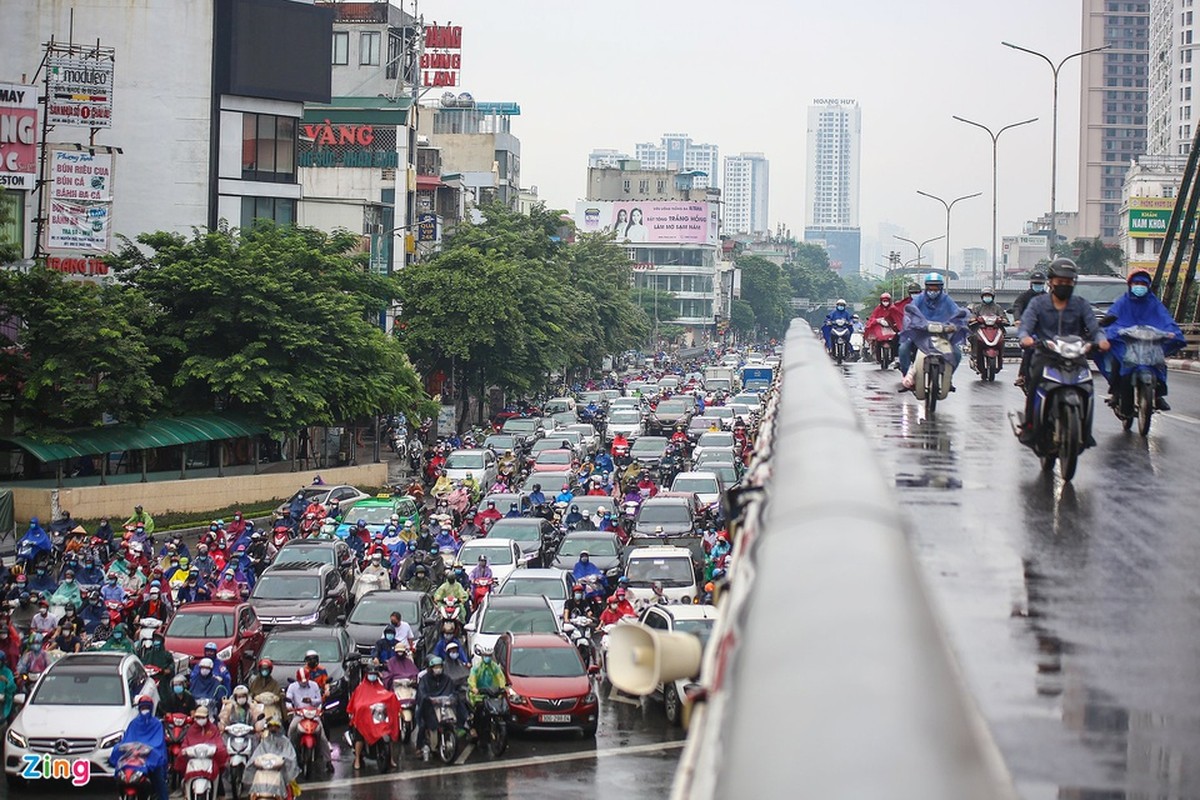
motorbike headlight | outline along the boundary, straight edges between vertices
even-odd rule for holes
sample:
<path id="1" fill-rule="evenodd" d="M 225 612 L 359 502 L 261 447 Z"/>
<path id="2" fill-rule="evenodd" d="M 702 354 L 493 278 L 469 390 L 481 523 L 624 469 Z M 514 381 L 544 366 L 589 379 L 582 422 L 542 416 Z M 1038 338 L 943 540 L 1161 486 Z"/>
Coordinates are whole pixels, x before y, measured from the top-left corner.
<path id="1" fill-rule="evenodd" d="M 232 658 L 233 652 L 233 646 L 231 645 L 220 650 L 217 654 L 217 658 L 223 661 L 226 661 Z"/>
<path id="2" fill-rule="evenodd" d="M 7 739 L 9 743 L 17 747 L 24 748 L 27 746 L 27 741 L 25 737 L 14 729 L 10 728 L 7 734 Z"/>
<path id="3" fill-rule="evenodd" d="M 106 736 L 101 739 L 99 745 L 99 750 L 108 749 L 116 746 L 120 742 L 123 737 L 123 731 L 117 731 Z"/>

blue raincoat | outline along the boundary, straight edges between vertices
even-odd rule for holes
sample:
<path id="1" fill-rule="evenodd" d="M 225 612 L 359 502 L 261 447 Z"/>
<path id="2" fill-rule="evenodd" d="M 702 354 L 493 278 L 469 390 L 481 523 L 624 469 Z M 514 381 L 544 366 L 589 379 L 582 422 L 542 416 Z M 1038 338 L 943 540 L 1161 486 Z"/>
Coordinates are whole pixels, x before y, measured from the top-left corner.
<path id="1" fill-rule="evenodd" d="M 36 520 L 32 520 L 29 528 L 22 538 L 20 542 L 27 542 L 32 548 L 32 556 L 35 560 L 39 554 L 43 552 L 48 553 L 52 552 L 52 543 L 46 531 L 38 524 Z M 18 545 L 18 552 L 20 549 L 20 545 Z"/>
<path id="2" fill-rule="evenodd" d="M 827 351 L 831 346 L 831 331 L 833 323 L 839 319 L 843 319 L 849 324 L 853 324 L 853 314 L 848 308 L 840 310 L 836 308 L 827 315 L 821 330 Z"/>
<path id="3" fill-rule="evenodd" d="M 139 714 L 127 727 L 120 743 L 140 743 L 149 747 L 151 751 L 147 758 L 147 767 L 150 772 L 164 768 L 167 762 L 167 750 L 162 722 L 151 713 L 145 715 Z M 118 747 L 113 749 L 109 760 L 111 765 L 115 768 L 119 759 L 120 751 Z"/>
<path id="4" fill-rule="evenodd" d="M 1123 362 L 1127 344 L 1118 333 L 1123 329 L 1136 326 L 1148 326 L 1172 333 L 1176 339 L 1162 343 L 1165 356 L 1169 356 L 1183 347 L 1185 343 L 1181 329 L 1163 303 L 1152 293 L 1138 299 L 1128 292 L 1115 301 L 1106 314 L 1117 319 L 1103 329 L 1105 334 L 1112 346 L 1108 354 L 1098 352 L 1097 362 L 1102 373 L 1109 379 L 1114 363 L 1120 365 L 1121 375 L 1127 375 L 1134 367 Z M 1160 383 L 1166 383 L 1167 373 L 1165 365 L 1158 365 L 1155 370 Z"/>
<path id="5" fill-rule="evenodd" d="M 902 340 L 912 341 L 918 349 L 927 350 L 930 345 L 930 337 L 927 328 L 929 322 L 952 323 L 956 325 L 956 330 L 950 340 L 954 348 L 954 364 L 956 368 L 961 357 L 961 347 L 969 332 L 966 322 L 967 310 L 959 307 L 944 292 L 936 301 L 932 301 L 923 292 L 917 299 L 905 306 L 903 328 L 900 335 Z"/>

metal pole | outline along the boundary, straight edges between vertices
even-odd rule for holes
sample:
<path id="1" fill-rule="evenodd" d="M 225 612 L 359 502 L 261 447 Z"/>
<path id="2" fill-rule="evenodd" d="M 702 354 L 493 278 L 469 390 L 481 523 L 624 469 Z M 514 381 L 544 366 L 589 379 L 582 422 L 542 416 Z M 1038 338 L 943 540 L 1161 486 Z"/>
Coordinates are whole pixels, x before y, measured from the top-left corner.
<path id="1" fill-rule="evenodd" d="M 918 194 L 938 201 L 945 207 L 946 213 L 946 257 L 945 268 L 948 274 L 950 270 L 951 242 L 950 238 L 951 212 L 955 204 L 962 200 L 970 199 L 979 196 L 980 192 L 958 197 L 949 202 L 940 197 L 921 190 L 917 190 Z"/>

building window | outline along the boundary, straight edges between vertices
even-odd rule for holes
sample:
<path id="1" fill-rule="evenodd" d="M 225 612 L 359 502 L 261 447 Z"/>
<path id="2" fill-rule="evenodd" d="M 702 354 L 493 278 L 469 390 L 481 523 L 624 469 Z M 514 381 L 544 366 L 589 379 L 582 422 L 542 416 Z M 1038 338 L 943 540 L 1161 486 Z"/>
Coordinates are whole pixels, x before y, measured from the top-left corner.
<path id="1" fill-rule="evenodd" d="M 360 33 L 360 65 L 378 66 L 380 62 L 380 32 L 364 32 Z"/>
<path id="2" fill-rule="evenodd" d="M 246 228 L 251 228 L 256 220 L 270 220 L 279 225 L 292 225 L 295 221 L 295 213 L 296 201 L 292 199 L 264 197 L 242 197 L 242 214 L 241 227 Z"/>
<path id="3" fill-rule="evenodd" d="M 350 34 L 346 31 L 335 31 L 332 35 L 332 64 L 337 65 L 347 65 L 349 62 L 349 42 Z"/>
<path id="4" fill-rule="evenodd" d="M 247 180 L 278 182 L 294 182 L 296 171 L 296 137 L 297 127 L 295 118 L 264 114 L 244 113 L 243 118 L 242 179 Z"/>
<path id="5" fill-rule="evenodd" d="M 388 39 L 388 46 L 387 59 L 385 70 L 387 79 L 394 79 L 398 77 L 403 54 L 404 45 L 404 41 L 401 35 L 393 32 L 389 32 Z"/>

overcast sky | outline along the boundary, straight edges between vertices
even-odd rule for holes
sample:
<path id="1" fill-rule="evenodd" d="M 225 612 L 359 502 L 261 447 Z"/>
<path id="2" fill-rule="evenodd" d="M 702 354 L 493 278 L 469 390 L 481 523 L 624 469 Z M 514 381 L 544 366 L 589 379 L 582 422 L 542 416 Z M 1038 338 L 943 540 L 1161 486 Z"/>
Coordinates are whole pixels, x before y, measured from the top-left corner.
<path id="1" fill-rule="evenodd" d="M 523 113 L 512 124 L 522 143 L 521 183 L 537 186 L 547 205 L 572 209 L 585 189 L 587 153 L 600 146 L 632 152 L 636 141 L 656 141 L 663 132 L 682 132 L 719 146 L 722 154 L 762 150 L 771 161 L 770 221 L 802 232 L 804 208 L 806 109 L 814 98 L 857 98 L 863 115 L 861 223 L 865 237 L 877 237 L 881 221 L 900 225 L 912 239 L 927 239 L 945 232 L 945 211 L 937 202 L 916 195 L 917 188 L 949 198 L 981 190 L 985 195 L 955 206 L 952 248 L 989 247 L 991 142 L 984 132 L 951 120 L 953 113 L 997 127 L 1036 115 L 1040 122 L 1004 134 L 1000 141 L 999 235 L 1019 233 L 1022 223 L 1050 209 L 1051 77 L 1045 62 L 1001 46 L 1004 39 L 1060 57 L 1080 49 L 1081 0 L 856 0 L 741 0 L 735 4 L 698 0 L 612 0 L 584 3 L 573 0 L 426 0 L 419 7 L 426 20 L 463 25 L 463 88 L 480 100 L 519 102 Z M 1079 60 L 1065 67 L 1059 87 L 1059 210 L 1077 209 Z M 940 241 L 935 247 L 939 267 L 945 258 Z M 906 260 L 915 254 L 909 245 L 900 245 Z"/>

